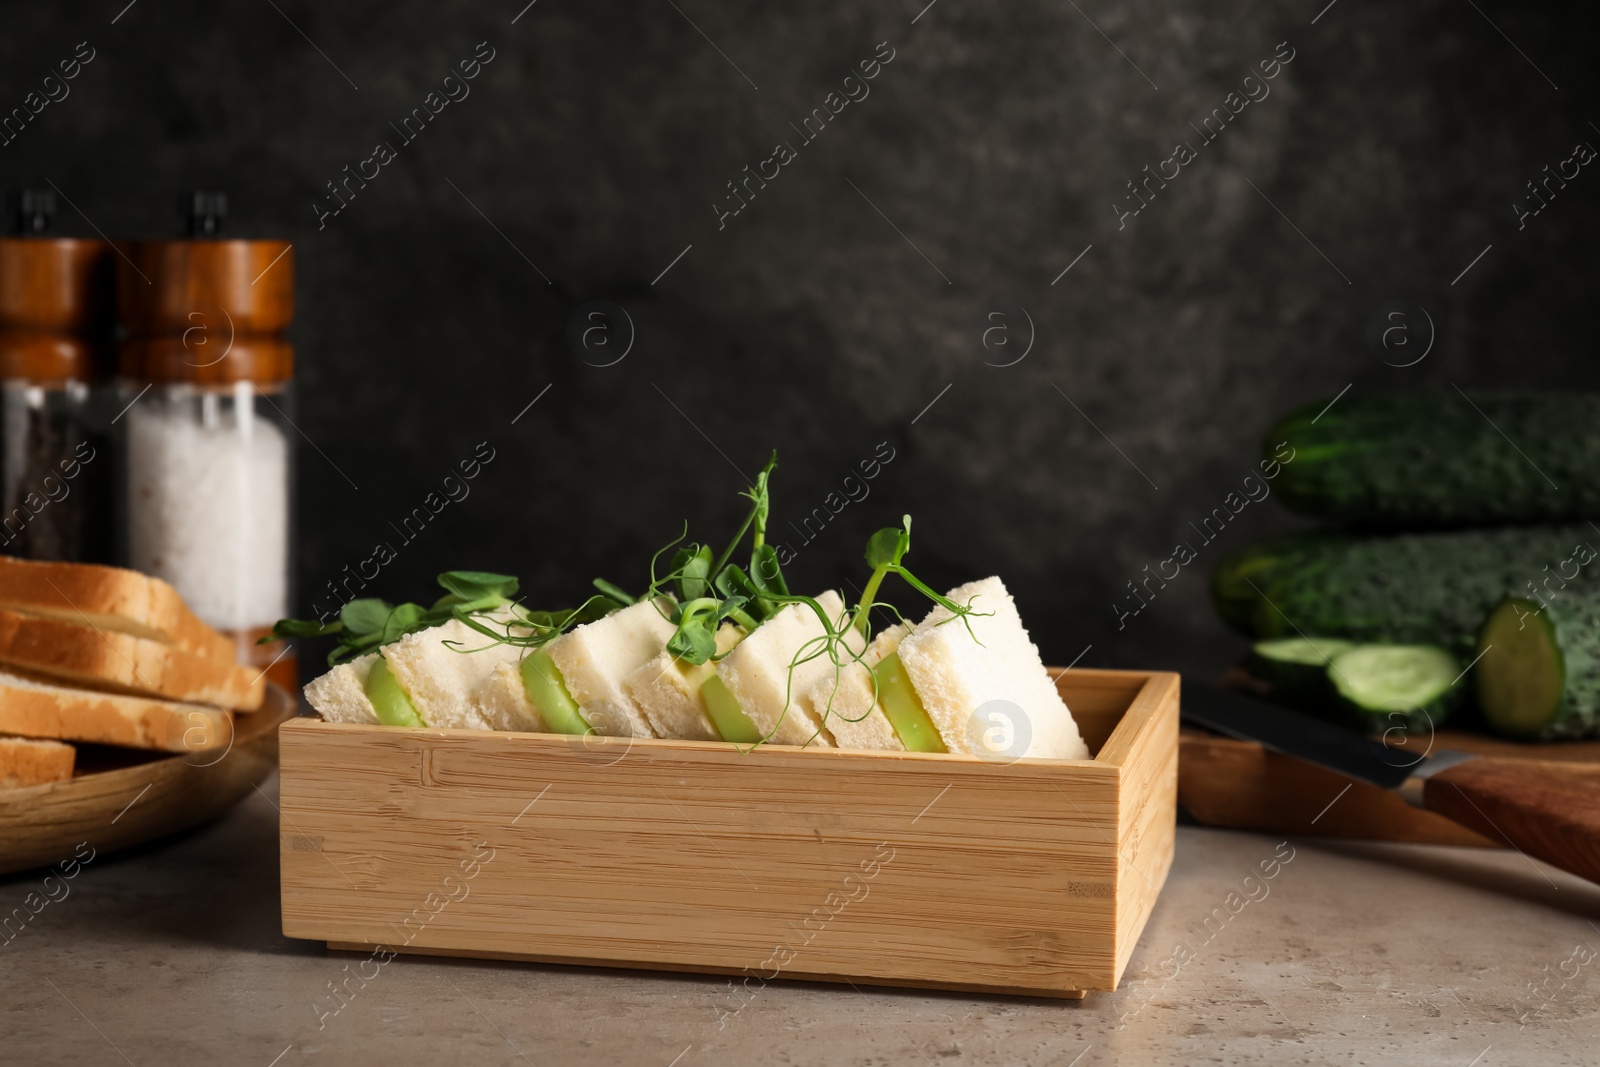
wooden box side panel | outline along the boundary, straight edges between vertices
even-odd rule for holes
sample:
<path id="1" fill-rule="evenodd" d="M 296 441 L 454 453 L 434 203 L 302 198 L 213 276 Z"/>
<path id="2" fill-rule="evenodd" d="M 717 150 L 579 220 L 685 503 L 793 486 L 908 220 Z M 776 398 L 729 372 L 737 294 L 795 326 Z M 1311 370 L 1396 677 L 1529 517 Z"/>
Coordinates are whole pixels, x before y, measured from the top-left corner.
<path id="1" fill-rule="evenodd" d="M 1056 677 L 1056 686 L 1074 718 L 1092 755 L 1100 753 L 1151 676 L 1149 672 L 1080 669 L 1061 671 L 1052 670 Z"/>
<path id="2" fill-rule="evenodd" d="M 1120 756 L 1122 777 L 1119 784 L 1118 879 L 1116 976 L 1119 981 L 1150 915 L 1172 864 L 1175 842 L 1178 775 L 1179 675 L 1162 673 L 1151 676 L 1101 755 Z M 1120 745 L 1126 729 L 1128 743 Z"/>
<path id="3" fill-rule="evenodd" d="M 281 738 L 283 914 L 287 936 L 428 950 L 515 954 L 577 962 L 666 967 L 1030 991 L 1112 988 L 1117 968 L 1118 768 L 1088 761 L 1030 761 L 1004 766 L 962 758 L 763 749 L 738 757 L 720 745 L 421 730 L 398 731 L 304 720 L 285 725 Z"/>

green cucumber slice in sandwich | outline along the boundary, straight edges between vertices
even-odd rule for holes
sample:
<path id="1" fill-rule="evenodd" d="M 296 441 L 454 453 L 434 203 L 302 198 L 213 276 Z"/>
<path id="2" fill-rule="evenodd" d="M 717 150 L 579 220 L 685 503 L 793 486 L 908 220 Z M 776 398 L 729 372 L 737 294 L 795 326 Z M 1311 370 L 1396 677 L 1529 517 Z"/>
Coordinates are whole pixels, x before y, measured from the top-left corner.
<path id="1" fill-rule="evenodd" d="M 372 665 L 367 675 L 364 690 L 374 709 L 377 719 L 381 724 L 391 726 L 421 727 L 425 725 L 408 695 L 395 678 L 386 659 L 380 655 Z"/>
<path id="2" fill-rule="evenodd" d="M 713 673 L 700 687 L 699 698 L 720 740 L 738 744 L 757 744 L 763 740 L 762 732 L 745 712 L 722 678 Z"/>
<path id="3" fill-rule="evenodd" d="M 519 670 L 526 697 L 540 713 L 549 732 L 563 734 L 586 735 L 594 732 L 582 715 L 577 702 L 571 697 L 560 671 L 547 653 L 541 650 L 533 653 L 522 660 Z"/>
<path id="4" fill-rule="evenodd" d="M 908 751 L 942 753 L 949 751 L 911 682 L 898 653 L 891 653 L 873 668 L 873 674 L 878 690 L 880 705 L 904 748 Z"/>

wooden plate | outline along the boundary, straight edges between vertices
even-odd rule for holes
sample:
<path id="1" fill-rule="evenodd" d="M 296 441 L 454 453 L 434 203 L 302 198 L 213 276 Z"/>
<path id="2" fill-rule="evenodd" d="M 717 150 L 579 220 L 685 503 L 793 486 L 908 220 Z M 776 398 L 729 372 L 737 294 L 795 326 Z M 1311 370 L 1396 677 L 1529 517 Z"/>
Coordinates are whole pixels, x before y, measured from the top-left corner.
<path id="1" fill-rule="evenodd" d="M 237 803 L 272 772 L 277 763 L 277 726 L 295 715 L 295 698 L 276 685 L 268 684 L 265 704 L 258 712 L 235 715 L 235 738 L 226 751 L 175 755 L 80 744 L 76 772 L 68 781 L 0 791 L 0 874 L 71 860 L 80 844 L 86 842 L 98 856 L 185 829 L 215 817 Z"/>

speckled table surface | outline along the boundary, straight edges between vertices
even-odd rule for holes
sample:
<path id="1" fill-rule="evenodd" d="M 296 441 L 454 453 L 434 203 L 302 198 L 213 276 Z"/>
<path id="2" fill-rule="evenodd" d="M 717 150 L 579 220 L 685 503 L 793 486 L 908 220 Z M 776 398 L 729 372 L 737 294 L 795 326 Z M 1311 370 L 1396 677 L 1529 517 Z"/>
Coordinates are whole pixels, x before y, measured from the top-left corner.
<path id="1" fill-rule="evenodd" d="M 1065 1003 L 779 983 L 738 999 L 724 979 L 401 957 L 335 1014 L 325 1015 L 325 991 L 352 958 L 283 937 L 278 920 L 275 781 L 215 825 L 133 853 L 94 859 L 0 949 L 0 1062 L 34 1065 L 341 1064 L 638 1064 L 655 1067 L 713 1064 L 1197 1064 L 1204 1063 L 1473 1065 L 1594 1063 L 1600 1031 L 1600 889 L 1511 853 L 1293 840 L 1183 826 L 1168 882 L 1118 992 Z M 0 879 L 0 902 L 8 913 L 41 887 L 43 872 Z M 1291 857 L 1273 881 L 1246 893 L 1244 875 L 1273 855 Z"/>

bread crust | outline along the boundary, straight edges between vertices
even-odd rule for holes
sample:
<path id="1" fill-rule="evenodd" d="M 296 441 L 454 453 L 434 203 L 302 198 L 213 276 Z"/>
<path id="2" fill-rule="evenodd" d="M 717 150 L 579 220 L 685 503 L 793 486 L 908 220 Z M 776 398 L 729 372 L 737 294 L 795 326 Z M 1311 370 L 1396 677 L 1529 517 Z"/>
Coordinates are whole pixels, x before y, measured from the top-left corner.
<path id="1" fill-rule="evenodd" d="M 0 608 L 50 617 L 166 643 L 196 655 L 231 662 L 236 658 L 232 641 L 196 617 L 170 583 L 130 570 L 102 565 L 41 562 L 0 556 Z"/>
<path id="2" fill-rule="evenodd" d="M 74 771 L 76 750 L 70 745 L 55 741 L 13 737 L 0 737 L 0 789 L 26 787 L 70 779 Z"/>
<path id="3" fill-rule="evenodd" d="M 265 672 L 243 665 L 203 656 L 131 634 L 96 629 L 59 619 L 0 609 L 0 662 L 74 683 L 120 689 L 128 692 L 249 711 L 261 708 L 265 693 Z"/>
<path id="4" fill-rule="evenodd" d="M 88 690 L 67 688 L 0 673 L 0 734 L 107 744 L 115 746 L 181 752 L 198 752 L 227 746 L 233 741 L 231 712 L 204 705 L 166 701 Z"/>

